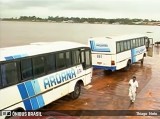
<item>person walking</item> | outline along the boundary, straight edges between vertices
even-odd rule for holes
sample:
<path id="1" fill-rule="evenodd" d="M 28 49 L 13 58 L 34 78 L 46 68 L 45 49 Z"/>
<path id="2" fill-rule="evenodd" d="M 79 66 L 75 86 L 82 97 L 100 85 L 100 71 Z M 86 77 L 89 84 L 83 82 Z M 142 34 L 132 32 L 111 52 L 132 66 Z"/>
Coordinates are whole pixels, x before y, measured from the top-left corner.
<path id="1" fill-rule="evenodd" d="M 134 75 L 131 80 L 130 78 L 129 85 L 129 95 L 131 103 L 134 103 L 136 98 L 136 95 L 138 87 L 138 81 L 137 83 L 136 78 Z"/>

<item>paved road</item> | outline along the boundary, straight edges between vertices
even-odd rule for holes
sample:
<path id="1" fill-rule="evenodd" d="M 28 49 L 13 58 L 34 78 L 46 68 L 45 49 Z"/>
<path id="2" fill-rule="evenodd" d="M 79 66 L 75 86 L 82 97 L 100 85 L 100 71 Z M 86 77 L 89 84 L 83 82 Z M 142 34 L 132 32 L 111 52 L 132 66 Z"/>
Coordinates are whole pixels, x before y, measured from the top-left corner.
<path id="1" fill-rule="evenodd" d="M 65 97 L 56 101 L 42 109 L 45 110 L 160 110 L 160 47 L 154 47 L 154 53 L 153 57 L 146 57 L 144 61 L 144 65 L 142 67 L 140 63 L 138 63 L 134 64 L 129 71 L 126 72 L 121 70 L 109 74 L 101 70 L 94 70 L 92 83 L 89 85 L 92 87 L 83 89 L 82 92 L 81 96 L 76 100 L 71 100 L 70 101 L 68 97 Z M 137 78 L 138 83 L 139 81 L 139 87 L 136 100 L 134 104 L 131 105 L 129 101 L 128 92 L 128 84 L 129 80 L 134 74 Z M 81 119 L 106 119 L 104 118 L 111 119 L 122 119 L 126 118 L 129 119 L 133 119 L 137 117 L 137 116 L 132 117 L 128 116 L 123 117 L 121 116 L 80 116 Z M 139 116 L 138 119 L 153 119 L 159 118 L 156 116 L 149 116 L 143 117 L 145 116 Z M 97 112 L 93 111 L 93 114 Z"/>

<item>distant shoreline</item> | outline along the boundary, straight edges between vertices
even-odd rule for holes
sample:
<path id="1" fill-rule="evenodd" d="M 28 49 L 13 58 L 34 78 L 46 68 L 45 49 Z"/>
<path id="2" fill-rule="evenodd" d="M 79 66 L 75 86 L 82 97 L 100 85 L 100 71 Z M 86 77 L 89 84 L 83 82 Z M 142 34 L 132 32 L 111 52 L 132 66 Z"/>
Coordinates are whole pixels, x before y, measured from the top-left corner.
<path id="1" fill-rule="evenodd" d="M 14 22 L 31 22 L 35 23 L 33 22 L 37 23 L 35 22 L 49 23 L 67 23 L 65 24 L 70 23 L 71 25 L 71 23 L 75 24 L 73 23 L 80 24 L 103 24 L 106 25 L 104 24 L 109 25 L 140 25 L 153 26 L 160 26 L 160 23 L 156 24 L 153 24 L 152 22 L 148 24 L 127 24 L 113 23 L 92 23 L 82 22 L 84 23 L 76 22 L 62 22 L 48 21 L 34 21 L 20 20 L 0 20 L 1 21 Z"/>
<path id="2" fill-rule="evenodd" d="M 160 26 L 160 21 L 144 19 L 140 19 L 134 18 L 136 19 L 122 18 L 109 19 L 103 18 L 87 18 L 71 17 L 72 18 L 67 17 L 63 17 L 55 16 L 57 17 L 48 16 L 48 18 L 42 18 L 34 16 L 20 16 L 19 18 L 15 17 L 17 18 L 0 18 L 1 21 L 10 21 L 27 22 L 41 22 L 58 23 L 76 23 L 93 24 L 107 24 L 124 25 L 149 25 Z"/>

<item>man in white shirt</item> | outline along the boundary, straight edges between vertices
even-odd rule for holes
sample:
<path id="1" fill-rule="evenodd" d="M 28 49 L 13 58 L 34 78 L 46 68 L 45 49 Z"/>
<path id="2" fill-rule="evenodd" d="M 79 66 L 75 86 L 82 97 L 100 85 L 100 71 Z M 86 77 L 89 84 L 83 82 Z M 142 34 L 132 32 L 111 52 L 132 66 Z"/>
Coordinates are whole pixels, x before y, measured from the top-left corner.
<path id="1" fill-rule="evenodd" d="M 130 88 L 129 86 L 129 96 L 132 104 L 133 103 L 134 103 L 135 100 L 138 87 L 138 82 L 136 81 L 136 77 L 134 75 L 132 79 L 130 79 L 129 84 Z"/>

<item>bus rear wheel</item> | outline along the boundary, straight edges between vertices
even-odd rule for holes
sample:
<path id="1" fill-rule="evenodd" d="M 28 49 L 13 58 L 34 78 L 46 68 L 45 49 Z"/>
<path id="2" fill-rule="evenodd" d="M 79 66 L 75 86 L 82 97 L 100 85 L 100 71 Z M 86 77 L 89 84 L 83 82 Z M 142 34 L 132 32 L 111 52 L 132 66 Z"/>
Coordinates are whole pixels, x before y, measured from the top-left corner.
<path id="1" fill-rule="evenodd" d="M 81 87 L 80 83 L 76 83 L 75 88 L 74 86 L 74 91 L 71 93 L 70 94 L 71 99 L 77 99 L 80 95 L 81 91 Z"/>

